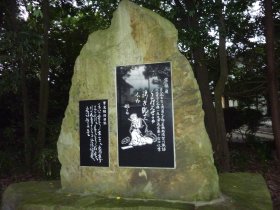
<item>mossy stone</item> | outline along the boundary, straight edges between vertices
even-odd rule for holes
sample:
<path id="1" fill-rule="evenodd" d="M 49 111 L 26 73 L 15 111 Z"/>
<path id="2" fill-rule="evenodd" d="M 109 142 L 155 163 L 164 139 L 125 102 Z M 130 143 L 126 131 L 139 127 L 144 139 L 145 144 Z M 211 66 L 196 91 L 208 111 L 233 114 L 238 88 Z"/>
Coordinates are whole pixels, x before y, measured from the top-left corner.
<path id="1" fill-rule="evenodd" d="M 108 29 L 95 32 L 90 35 L 79 56 L 76 60 L 69 97 L 69 101 L 64 117 L 58 142 L 58 156 L 62 165 L 61 176 L 62 190 L 66 192 L 83 193 L 96 193 L 103 196 L 110 195 L 134 198 L 167 199 L 172 200 L 190 201 L 203 200 L 211 200 L 220 196 L 218 177 L 213 160 L 213 153 L 209 138 L 204 127 L 204 114 L 202 107 L 201 97 L 198 86 L 189 63 L 185 57 L 179 51 L 177 45 L 178 32 L 172 23 L 155 13 L 126 0 L 123 0 L 114 14 L 111 25 Z M 175 137 L 176 169 L 150 169 L 118 168 L 117 125 L 116 112 L 115 67 L 132 64 L 157 63 L 166 61 L 171 62 L 172 72 Z M 106 168 L 88 167 L 80 166 L 79 112 L 78 105 L 80 100 L 93 100 L 95 99 L 108 99 L 109 109 L 109 125 L 110 131 L 109 135 L 110 167 Z M 146 175 L 144 180 L 140 175 L 144 173 Z"/>
<path id="2" fill-rule="evenodd" d="M 125 199 L 121 197 L 115 197 L 111 196 L 110 198 L 93 194 L 75 194 L 63 192 L 61 190 L 60 181 L 30 182 L 17 183 L 9 186 L 5 191 L 3 195 L 2 206 L 2 210 L 94 210 L 177 210 L 272 210 L 272 202 L 265 182 L 262 176 L 258 174 L 244 173 L 227 173 L 220 175 L 220 184 L 223 195 L 220 199 L 207 202 L 194 202 L 190 203 L 159 200 L 131 199 Z"/>

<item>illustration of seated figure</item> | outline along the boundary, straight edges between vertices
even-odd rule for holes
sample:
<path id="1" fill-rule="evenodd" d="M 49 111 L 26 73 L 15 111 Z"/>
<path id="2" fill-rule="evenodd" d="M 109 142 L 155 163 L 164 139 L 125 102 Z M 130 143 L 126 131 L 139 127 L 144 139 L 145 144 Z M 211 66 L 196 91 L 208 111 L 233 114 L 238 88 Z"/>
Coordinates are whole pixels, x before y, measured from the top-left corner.
<path id="1" fill-rule="evenodd" d="M 134 114 L 131 114 L 129 120 L 131 121 L 131 125 L 129 131 L 131 135 L 131 140 L 129 144 L 131 146 L 140 146 L 148 144 L 151 144 L 156 141 L 157 138 L 155 134 L 153 134 L 153 132 L 148 130 L 148 127 L 146 123 L 142 118 L 138 117 L 136 113 L 132 113 Z"/>

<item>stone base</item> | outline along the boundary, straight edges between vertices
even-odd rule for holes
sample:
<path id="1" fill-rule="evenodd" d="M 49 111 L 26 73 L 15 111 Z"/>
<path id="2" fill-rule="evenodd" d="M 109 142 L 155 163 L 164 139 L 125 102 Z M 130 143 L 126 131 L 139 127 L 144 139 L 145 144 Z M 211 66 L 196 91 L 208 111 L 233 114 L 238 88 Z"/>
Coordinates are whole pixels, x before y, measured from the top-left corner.
<path id="1" fill-rule="evenodd" d="M 206 203 L 201 202 L 193 203 L 187 203 L 170 201 L 130 199 L 129 200 L 119 197 L 107 198 L 100 196 L 91 194 L 89 195 L 81 195 L 65 193 L 60 191 L 60 181 L 54 181 L 34 182 L 36 181 L 18 183 L 10 185 L 3 194 L 2 206 L 2 210 L 17 210 L 15 209 L 25 210 L 89 210 L 93 209 L 98 210 L 118 210 L 122 209 L 153 210 L 183 209 L 186 210 L 272 210 L 272 202 L 265 182 L 261 175 L 246 173 L 226 173 L 220 175 L 220 185 L 223 197 L 214 201 Z"/>

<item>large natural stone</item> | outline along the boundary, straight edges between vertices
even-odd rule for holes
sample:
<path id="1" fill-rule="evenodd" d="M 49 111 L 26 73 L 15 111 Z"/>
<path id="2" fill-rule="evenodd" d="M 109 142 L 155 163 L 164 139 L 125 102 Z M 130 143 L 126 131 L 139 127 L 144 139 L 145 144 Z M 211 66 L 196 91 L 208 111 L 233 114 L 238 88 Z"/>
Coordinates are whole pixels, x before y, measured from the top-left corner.
<path id="1" fill-rule="evenodd" d="M 202 109 L 201 96 L 189 62 L 177 49 L 177 31 L 172 23 L 153 12 L 128 1 L 124 0 L 120 4 L 113 17 L 111 25 L 107 30 L 98 31 L 91 34 L 76 61 L 69 98 L 69 102 L 65 114 L 58 143 L 58 149 L 59 159 L 62 165 L 61 174 L 62 191 L 88 193 L 92 192 L 102 195 L 109 195 L 127 197 L 162 199 L 190 201 L 203 200 L 210 200 L 219 197 L 219 187 L 217 171 L 213 163 L 212 148 L 204 124 L 204 113 Z M 116 66 L 159 62 L 170 61 L 172 65 L 172 73 L 175 137 L 176 169 L 148 169 L 118 168 L 117 126 L 116 109 L 115 70 Z M 79 100 L 93 100 L 96 99 L 108 99 L 109 107 L 109 125 L 110 167 L 106 168 L 88 167 L 80 167 L 79 128 L 79 113 L 78 106 Z"/>
<path id="2" fill-rule="evenodd" d="M 60 191 L 60 184 L 58 181 L 32 182 L 27 182 L 12 184 L 6 189 L 3 195 L 2 206 L 2 210 L 86 210 L 156 210 L 272 210 L 272 202 L 265 182 L 262 176 L 258 174 L 242 173 L 228 173 L 220 175 L 220 184 L 223 195 L 224 198 L 209 202 L 195 202 L 191 203 L 177 202 L 172 202 L 160 200 L 133 200 L 131 199 L 127 200 L 120 197 L 104 197 L 91 194 L 74 194 Z"/>

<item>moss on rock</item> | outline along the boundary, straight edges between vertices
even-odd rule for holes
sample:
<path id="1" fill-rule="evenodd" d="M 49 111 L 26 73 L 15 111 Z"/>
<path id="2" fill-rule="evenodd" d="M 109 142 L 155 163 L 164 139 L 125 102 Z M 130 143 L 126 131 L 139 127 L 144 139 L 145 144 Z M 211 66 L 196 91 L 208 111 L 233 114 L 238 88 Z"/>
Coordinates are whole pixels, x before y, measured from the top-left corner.
<path id="1" fill-rule="evenodd" d="M 220 185 L 222 190 L 223 196 L 222 198 L 208 202 L 197 202 L 189 203 L 159 200 L 129 199 L 125 199 L 121 197 L 105 197 L 94 194 L 74 194 L 62 192 L 60 189 L 60 181 L 42 182 L 27 182 L 12 184 L 6 190 L 3 195 L 3 202 L 2 210 L 86 210 L 168 210 L 272 210 L 272 202 L 265 182 L 261 175 L 248 173 L 227 173 L 220 175 Z"/>
<path id="2" fill-rule="evenodd" d="M 219 197 L 220 193 L 217 171 L 214 165 L 211 144 L 204 125 L 204 114 L 199 89 L 188 60 L 177 49 L 177 31 L 172 23 L 151 11 L 126 0 L 123 0 L 114 14 L 111 25 L 108 29 L 92 33 L 76 61 L 69 97 L 69 102 L 65 114 L 58 143 L 58 156 L 62 165 L 61 174 L 62 189 L 66 192 L 87 193 L 95 193 L 103 195 L 111 195 L 135 198 L 165 199 L 186 201 L 209 200 Z M 169 60 L 172 64 L 172 76 L 173 92 L 176 169 L 143 169 L 147 175 L 146 180 L 139 176 L 141 169 L 127 168 L 118 167 L 117 123 L 116 114 L 115 68 L 122 65 L 152 63 L 164 62 Z M 108 99 L 110 137 L 109 141 L 110 153 L 110 167 L 106 168 L 88 167 L 80 167 L 79 116 L 78 104 L 79 100 L 93 100 L 95 99 Z M 137 185 L 134 183 L 142 183 Z"/>

